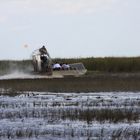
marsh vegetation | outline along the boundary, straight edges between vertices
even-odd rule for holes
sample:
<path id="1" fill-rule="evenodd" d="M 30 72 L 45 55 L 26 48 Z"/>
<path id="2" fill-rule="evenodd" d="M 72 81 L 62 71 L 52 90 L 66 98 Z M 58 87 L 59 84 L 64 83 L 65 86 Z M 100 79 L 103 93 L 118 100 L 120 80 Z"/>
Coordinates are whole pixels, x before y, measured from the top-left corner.
<path id="1" fill-rule="evenodd" d="M 90 57 L 88 58 L 56 58 L 52 59 L 53 63 L 57 62 L 60 63 L 75 63 L 82 62 L 84 64 L 88 71 L 105 72 L 140 72 L 140 57 L 112 57 L 98 58 Z M 0 63 L 0 74 L 6 73 L 12 70 L 19 69 L 17 70 L 27 71 L 32 70 L 32 61 L 30 60 L 17 61 L 5 60 L 1 60 Z"/>
<path id="2" fill-rule="evenodd" d="M 83 62 L 88 71 L 87 75 L 80 77 L 71 77 L 47 79 L 45 78 L 37 78 L 27 75 L 27 77 L 23 79 L 10 79 L 9 74 L 4 80 L 1 75 L 0 84 L 0 139 L 5 140 L 9 139 L 20 140 L 18 139 L 27 140 L 38 140 L 36 139 L 44 140 L 48 139 L 63 140 L 73 140 L 77 139 L 84 140 L 91 140 L 95 139 L 106 140 L 135 140 L 140 139 L 140 81 L 140 62 L 139 64 L 140 58 L 89 58 L 67 59 L 54 59 L 53 62 L 65 62 L 70 63 Z M 28 73 L 32 71 L 32 62 L 28 59 L 23 61 L 0 61 L 0 75 L 11 73 L 13 71 L 23 72 Z M 24 92 L 29 91 L 31 92 Z"/>
<path id="3" fill-rule="evenodd" d="M 114 139 L 125 140 L 135 140 L 140 138 L 140 93 L 113 92 L 107 93 L 59 93 L 37 92 L 21 92 L 14 96 L 5 95 L 5 91 L 1 92 L 0 101 L 0 138 L 4 140 L 9 139 L 22 139 L 24 140 L 29 139 L 33 140 L 38 139 L 42 140 L 49 139 L 63 140 L 72 139 L 70 140 L 79 139 L 83 140 L 98 139 L 106 139 L 110 140 Z"/>

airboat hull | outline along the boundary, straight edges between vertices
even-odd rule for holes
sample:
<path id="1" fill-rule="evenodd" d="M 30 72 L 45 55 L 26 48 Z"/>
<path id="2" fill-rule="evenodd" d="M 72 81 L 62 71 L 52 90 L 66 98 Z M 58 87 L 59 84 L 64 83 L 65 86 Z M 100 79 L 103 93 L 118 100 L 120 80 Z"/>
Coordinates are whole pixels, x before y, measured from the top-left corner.
<path id="1" fill-rule="evenodd" d="M 83 75 L 87 72 L 87 68 L 86 70 L 83 64 L 84 63 L 72 63 L 74 64 L 70 64 L 69 63 L 70 69 L 65 70 L 61 69 L 59 70 L 55 70 L 51 69 L 53 70 L 46 72 L 39 71 L 35 73 L 41 75 L 46 75 L 52 77 L 61 77 L 72 76 L 77 77 Z"/>
<path id="2" fill-rule="evenodd" d="M 55 70 L 51 72 L 53 73 L 51 74 L 47 72 L 36 72 L 32 73 L 35 75 L 39 75 L 44 77 L 45 76 L 49 78 L 52 78 L 50 77 L 55 78 L 61 78 L 65 77 L 70 76 L 78 77 L 83 75 L 88 71 L 86 70 L 56 70 L 58 71 Z"/>
<path id="3" fill-rule="evenodd" d="M 50 56 L 45 47 L 44 45 L 43 47 L 38 50 L 35 50 L 32 55 L 32 59 L 34 70 L 35 73 L 40 75 L 44 75 L 52 77 L 56 77 L 59 76 L 57 77 L 73 76 L 77 77 L 81 75 L 84 75 L 87 71 L 84 66 L 83 63 L 64 64 L 62 65 L 61 67 L 59 63 L 54 64 L 53 65 L 52 60 Z M 57 67 L 54 67 L 56 64 L 57 66 Z M 62 66 L 64 65 L 66 66 L 64 67 Z M 59 65 L 59 68 L 58 66 Z"/>
<path id="4" fill-rule="evenodd" d="M 58 71 L 53 71 L 52 77 L 53 76 L 58 76 L 56 75 L 64 77 L 67 76 L 73 76 L 77 77 L 83 75 L 88 71 L 86 70 L 62 70 Z"/>

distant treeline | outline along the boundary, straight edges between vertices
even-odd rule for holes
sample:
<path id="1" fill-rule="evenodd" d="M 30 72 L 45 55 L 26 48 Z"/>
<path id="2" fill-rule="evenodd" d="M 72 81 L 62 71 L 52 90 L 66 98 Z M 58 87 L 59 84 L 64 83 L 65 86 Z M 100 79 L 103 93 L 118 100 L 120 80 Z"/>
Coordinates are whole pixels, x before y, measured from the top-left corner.
<path id="1" fill-rule="evenodd" d="M 140 57 L 112 57 L 98 58 L 90 57 L 88 58 L 57 58 L 53 59 L 53 63 L 57 63 L 55 62 L 62 63 L 75 63 L 82 62 L 85 66 L 87 70 L 91 71 L 108 72 L 140 72 Z M 0 62 L 0 73 L 2 72 L 6 73 L 10 71 L 18 69 L 20 71 L 28 71 L 33 69 L 32 66 L 32 62 L 31 60 L 15 61 L 11 61 L 3 60 L 1 61 Z"/>

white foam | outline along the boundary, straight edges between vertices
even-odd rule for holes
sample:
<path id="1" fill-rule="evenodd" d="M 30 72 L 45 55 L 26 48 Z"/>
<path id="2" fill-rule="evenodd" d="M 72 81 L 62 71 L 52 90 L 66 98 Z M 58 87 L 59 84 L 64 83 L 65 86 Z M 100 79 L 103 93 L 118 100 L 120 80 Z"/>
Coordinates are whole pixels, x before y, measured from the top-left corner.
<path id="1" fill-rule="evenodd" d="M 0 80 L 7 79 L 29 79 L 44 78 L 62 78 L 62 76 L 60 75 L 46 76 L 48 75 L 36 75 L 28 73 L 27 73 L 16 71 L 13 72 L 9 74 L 6 74 L 2 76 L 0 76 Z"/>

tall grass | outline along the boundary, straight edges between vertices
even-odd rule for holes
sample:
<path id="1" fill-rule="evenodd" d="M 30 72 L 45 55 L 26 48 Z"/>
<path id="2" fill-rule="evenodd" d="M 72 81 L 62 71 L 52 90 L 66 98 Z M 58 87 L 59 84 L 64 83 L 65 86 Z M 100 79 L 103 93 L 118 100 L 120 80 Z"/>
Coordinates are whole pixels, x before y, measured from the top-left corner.
<path id="1" fill-rule="evenodd" d="M 112 57 L 98 58 L 90 57 L 90 58 L 68 59 L 54 59 L 55 63 L 57 60 L 57 62 L 61 62 L 74 63 L 80 62 L 84 63 L 85 67 L 89 70 L 94 71 L 111 72 L 139 72 L 140 70 L 140 57 Z"/>
<path id="2" fill-rule="evenodd" d="M 84 63 L 85 67 L 89 70 L 94 71 L 113 72 L 136 72 L 140 71 L 140 57 L 132 57 L 128 58 L 122 57 L 122 58 L 120 57 L 116 58 L 118 57 L 113 57 L 99 58 L 89 57 L 91 58 L 87 58 L 71 59 L 54 59 L 55 63 L 56 61 L 59 62 L 64 62 L 71 63 L 80 62 Z"/>
<path id="3" fill-rule="evenodd" d="M 89 71 L 109 72 L 139 72 L 140 70 L 140 57 L 112 57 L 98 58 L 91 57 L 87 58 L 55 58 L 53 59 L 53 63 L 57 63 L 55 62 L 62 63 L 75 63 L 82 62 Z M 0 73 L 4 71 L 5 72 L 9 71 L 9 69 L 15 68 L 15 67 L 21 70 L 29 70 L 26 68 L 32 67 L 32 62 L 31 60 L 15 61 L 8 61 L 4 60 L 6 61 L 0 61 Z"/>
<path id="4" fill-rule="evenodd" d="M 19 92 L 20 96 L 11 97 L 7 96 L 0 96 L 0 139 L 5 140 L 10 139 L 28 139 L 32 140 L 43 139 L 41 140 L 50 139 L 58 139 L 65 140 L 72 139 L 70 140 L 84 139 L 89 140 L 93 139 L 106 140 L 136 140 L 140 139 L 140 129 L 139 125 L 140 113 L 139 104 L 140 94 L 138 93 L 133 93 L 133 96 L 131 93 L 111 94 L 110 93 L 105 96 L 101 93 L 97 94 L 78 94 L 65 94 L 43 93 L 25 92 L 23 93 Z M 89 104 L 92 102 L 96 102 L 96 104 Z M 102 97 L 105 99 L 101 101 Z M 74 103 L 77 101 L 78 105 Z M 106 106 L 107 103 L 110 107 Z"/>

